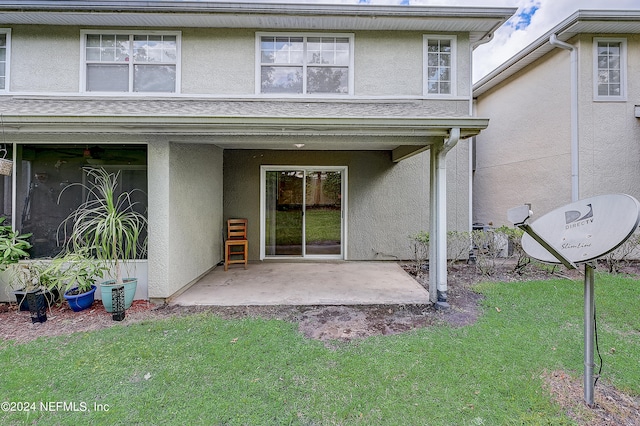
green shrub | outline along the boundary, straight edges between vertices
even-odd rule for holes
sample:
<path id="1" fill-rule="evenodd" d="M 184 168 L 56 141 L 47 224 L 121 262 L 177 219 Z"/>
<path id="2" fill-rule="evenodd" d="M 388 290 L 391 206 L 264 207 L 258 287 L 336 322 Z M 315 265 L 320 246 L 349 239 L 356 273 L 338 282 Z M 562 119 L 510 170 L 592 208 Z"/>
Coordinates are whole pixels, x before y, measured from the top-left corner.
<path id="1" fill-rule="evenodd" d="M 636 232 L 615 250 L 607 254 L 603 259 L 603 261 L 606 266 L 609 273 L 619 273 L 622 264 L 627 263 L 631 254 L 637 249 L 640 244 L 640 233 Z"/>
<path id="2" fill-rule="evenodd" d="M 409 237 L 412 249 L 414 253 L 414 261 L 415 271 L 416 275 L 420 273 L 424 268 L 425 270 L 429 260 L 429 233 L 422 231 Z"/>

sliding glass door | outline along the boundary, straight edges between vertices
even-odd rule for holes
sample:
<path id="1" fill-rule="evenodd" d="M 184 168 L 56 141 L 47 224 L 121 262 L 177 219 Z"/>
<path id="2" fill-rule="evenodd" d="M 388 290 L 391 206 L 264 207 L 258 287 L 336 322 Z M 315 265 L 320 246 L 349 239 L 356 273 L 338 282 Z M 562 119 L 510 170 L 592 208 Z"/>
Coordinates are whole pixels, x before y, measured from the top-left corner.
<path id="1" fill-rule="evenodd" d="M 265 234 L 265 252 L 267 256 L 303 256 L 303 219 L 304 171 L 266 171 L 266 196 L 264 202 L 264 208 L 265 220 L 264 224 Z"/>
<path id="2" fill-rule="evenodd" d="M 343 258 L 345 226 L 344 219 L 344 206 L 346 182 L 346 168 L 308 167 L 287 168 L 274 166 L 262 166 L 262 235 L 262 258 L 275 257 L 316 257 Z"/>

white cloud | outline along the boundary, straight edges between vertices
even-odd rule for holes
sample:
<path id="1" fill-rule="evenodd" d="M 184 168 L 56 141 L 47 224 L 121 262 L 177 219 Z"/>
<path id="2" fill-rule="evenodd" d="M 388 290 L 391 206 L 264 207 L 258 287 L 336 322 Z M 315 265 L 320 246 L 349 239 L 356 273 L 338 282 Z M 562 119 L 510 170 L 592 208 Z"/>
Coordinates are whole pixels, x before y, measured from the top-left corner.
<path id="1" fill-rule="evenodd" d="M 514 0 L 510 2 L 512 7 L 518 7 L 518 13 L 535 3 L 539 3 L 539 8 L 531 18 L 530 24 L 524 28 L 516 28 L 508 22 L 496 32 L 493 41 L 476 49 L 474 53 L 474 81 L 485 75 L 516 54 L 558 24 L 580 9 L 640 9 L 640 3 L 636 0 L 568 0 L 564 1 L 550 0 Z M 501 5 L 507 6 L 506 1 L 500 1 Z"/>

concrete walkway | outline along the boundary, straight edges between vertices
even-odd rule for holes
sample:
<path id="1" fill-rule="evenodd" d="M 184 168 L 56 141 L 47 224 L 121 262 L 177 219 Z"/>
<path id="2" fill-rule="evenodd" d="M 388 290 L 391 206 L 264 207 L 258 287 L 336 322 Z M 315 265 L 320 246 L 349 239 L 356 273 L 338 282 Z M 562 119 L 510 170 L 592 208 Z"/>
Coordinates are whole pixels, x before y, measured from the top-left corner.
<path id="1" fill-rule="evenodd" d="M 220 265 L 183 293 L 171 300 L 171 304 L 188 305 L 246 306 L 251 305 L 354 305 L 377 304 L 429 304 L 429 292 L 394 262 L 360 262 L 277 263 L 269 262 L 249 264 L 246 271 L 242 266 L 232 265 L 226 273 Z"/>

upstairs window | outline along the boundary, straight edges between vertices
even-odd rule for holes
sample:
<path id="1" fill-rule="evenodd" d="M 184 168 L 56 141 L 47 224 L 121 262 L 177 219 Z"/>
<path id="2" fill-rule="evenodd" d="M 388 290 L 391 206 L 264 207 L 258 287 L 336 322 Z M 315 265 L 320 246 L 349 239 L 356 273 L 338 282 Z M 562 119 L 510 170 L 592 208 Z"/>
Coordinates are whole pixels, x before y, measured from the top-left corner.
<path id="1" fill-rule="evenodd" d="M 282 94 L 345 95 L 352 94 L 353 64 L 353 35 L 272 35 L 258 34 L 258 57 L 257 62 L 259 66 L 256 81 L 257 92 L 264 94 Z"/>
<path id="2" fill-rule="evenodd" d="M 594 41 L 594 75 L 595 86 L 594 89 L 594 99 L 597 100 L 607 101 L 626 100 L 626 39 L 611 39 L 595 38 Z"/>
<path id="3" fill-rule="evenodd" d="M 139 33 L 131 34 L 114 32 L 108 33 L 83 32 L 83 55 L 85 63 L 84 72 L 84 90 L 88 92 L 145 92 L 174 93 L 179 91 L 178 83 L 180 48 L 180 34 L 175 32 L 169 33 Z"/>
<path id="4" fill-rule="evenodd" d="M 9 78 L 10 38 L 10 29 L 0 29 L 0 91 L 8 90 Z"/>
<path id="5" fill-rule="evenodd" d="M 424 94 L 427 96 L 450 96 L 455 95 L 455 91 L 456 81 L 455 77 L 456 71 L 455 67 L 456 63 L 456 36 L 424 36 L 424 68 L 425 72 L 424 85 Z"/>

